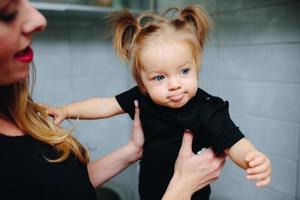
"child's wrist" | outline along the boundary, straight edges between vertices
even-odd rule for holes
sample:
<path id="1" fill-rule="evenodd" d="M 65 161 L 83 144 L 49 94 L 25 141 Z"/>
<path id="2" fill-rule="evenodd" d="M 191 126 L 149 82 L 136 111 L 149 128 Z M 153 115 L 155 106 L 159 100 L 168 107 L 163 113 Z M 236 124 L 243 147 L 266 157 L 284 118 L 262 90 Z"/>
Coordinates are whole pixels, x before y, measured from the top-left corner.
<path id="1" fill-rule="evenodd" d="M 71 118 L 72 117 L 70 112 L 70 108 L 69 110 L 68 106 L 65 106 L 61 108 L 62 111 L 66 119 L 67 118 Z"/>

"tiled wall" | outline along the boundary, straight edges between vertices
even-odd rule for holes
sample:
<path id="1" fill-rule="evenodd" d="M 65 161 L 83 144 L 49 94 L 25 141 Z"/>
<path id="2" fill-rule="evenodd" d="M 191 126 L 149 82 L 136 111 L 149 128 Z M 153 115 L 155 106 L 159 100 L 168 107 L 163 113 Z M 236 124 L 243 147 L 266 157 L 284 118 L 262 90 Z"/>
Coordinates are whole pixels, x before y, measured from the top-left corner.
<path id="1" fill-rule="evenodd" d="M 201 86 L 213 94 L 218 95 L 225 99 L 229 100 L 231 116 L 245 134 L 257 147 L 271 158 L 273 166 L 273 176 L 271 186 L 258 190 L 253 184 L 245 179 L 245 173 L 228 160 L 221 178 L 213 185 L 212 200 L 219 200 L 292 200 L 300 198 L 299 158 L 300 136 L 300 15 L 300 1 L 276 0 L 255 1 L 239 0 L 198 0 L 202 5 L 208 9 L 212 16 L 215 24 L 215 28 L 207 45 L 201 75 Z"/>

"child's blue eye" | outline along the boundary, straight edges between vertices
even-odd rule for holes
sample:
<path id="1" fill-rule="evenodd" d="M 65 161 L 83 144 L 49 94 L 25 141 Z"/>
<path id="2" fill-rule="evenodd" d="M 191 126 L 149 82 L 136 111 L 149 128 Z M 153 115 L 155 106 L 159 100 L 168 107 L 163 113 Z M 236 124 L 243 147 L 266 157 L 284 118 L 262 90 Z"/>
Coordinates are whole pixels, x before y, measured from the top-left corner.
<path id="1" fill-rule="evenodd" d="M 165 79 L 165 76 L 163 75 L 159 75 L 155 77 L 154 76 L 154 80 L 159 81 L 161 81 Z"/>
<path id="2" fill-rule="evenodd" d="M 187 73 L 191 70 L 189 68 L 185 68 L 181 70 L 181 74 L 184 75 L 189 74 Z"/>

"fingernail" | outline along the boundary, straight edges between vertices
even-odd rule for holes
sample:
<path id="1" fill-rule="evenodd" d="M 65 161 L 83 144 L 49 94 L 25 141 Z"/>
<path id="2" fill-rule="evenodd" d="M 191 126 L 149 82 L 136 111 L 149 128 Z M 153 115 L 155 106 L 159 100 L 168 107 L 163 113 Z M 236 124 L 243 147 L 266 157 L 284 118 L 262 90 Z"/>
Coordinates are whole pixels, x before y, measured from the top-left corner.
<path id="1" fill-rule="evenodd" d="M 138 107 L 138 100 L 134 100 L 134 103 L 135 107 Z"/>

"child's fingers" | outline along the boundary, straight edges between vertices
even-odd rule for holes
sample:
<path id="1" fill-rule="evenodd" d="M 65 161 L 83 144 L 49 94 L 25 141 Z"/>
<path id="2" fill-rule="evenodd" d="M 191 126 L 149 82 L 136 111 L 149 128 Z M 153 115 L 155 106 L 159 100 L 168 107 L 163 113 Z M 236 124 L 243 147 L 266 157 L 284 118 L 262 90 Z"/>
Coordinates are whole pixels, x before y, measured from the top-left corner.
<path id="1" fill-rule="evenodd" d="M 268 176 L 269 178 L 271 174 L 270 170 L 268 170 L 266 171 L 261 173 L 255 174 L 251 174 L 246 176 L 248 180 L 263 180 L 267 178 Z"/>
<path id="2" fill-rule="evenodd" d="M 62 121 L 64 120 L 63 114 L 60 113 L 56 110 L 50 109 L 52 110 L 45 110 L 46 114 L 55 119 Z"/>
<path id="3" fill-rule="evenodd" d="M 255 174 L 263 172 L 268 170 L 271 166 L 270 167 L 270 162 L 268 160 L 264 159 L 264 162 L 260 163 L 257 163 L 257 165 L 253 165 L 252 163 L 253 167 L 251 166 L 246 170 L 248 174 Z"/>
<path id="4" fill-rule="evenodd" d="M 256 157 L 248 163 L 251 168 L 253 168 L 257 166 L 262 165 L 265 161 L 266 163 L 266 159 L 267 159 L 265 156 L 259 155 Z"/>
<path id="5" fill-rule="evenodd" d="M 54 118 L 54 124 L 56 125 L 60 125 L 61 123 L 65 118 L 60 116 L 58 116 Z"/>
<path id="6" fill-rule="evenodd" d="M 248 153 L 247 154 L 245 158 L 245 161 L 249 162 L 254 159 L 257 155 L 257 151 L 252 151 Z"/>
<path id="7" fill-rule="evenodd" d="M 263 187 L 267 185 L 271 182 L 271 177 L 267 177 L 267 178 L 256 183 L 256 186 L 259 187 Z"/>

